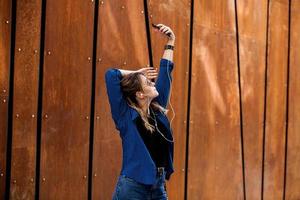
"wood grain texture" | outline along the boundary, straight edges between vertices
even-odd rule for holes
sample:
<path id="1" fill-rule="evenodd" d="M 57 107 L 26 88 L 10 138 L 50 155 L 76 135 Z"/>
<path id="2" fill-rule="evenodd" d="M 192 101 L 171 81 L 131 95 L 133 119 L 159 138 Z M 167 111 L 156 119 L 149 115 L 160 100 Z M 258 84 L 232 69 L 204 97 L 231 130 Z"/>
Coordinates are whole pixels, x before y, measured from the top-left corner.
<path id="1" fill-rule="evenodd" d="M 16 10 L 17 16 L 15 47 L 14 78 L 13 125 L 11 172 L 10 199 L 34 199 L 35 195 L 35 183 L 36 161 L 36 138 L 37 122 L 36 118 L 37 114 L 38 88 L 40 48 L 40 35 L 41 13 L 41 0 L 32 0 L 28 1 L 18 1 Z"/>
<path id="2" fill-rule="evenodd" d="M 264 200 L 282 199 L 285 191 L 285 200 L 300 200 L 300 176 L 298 172 L 300 165 L 300 108 L 299 104 L 300 94 L 299 52 L 300 48 L 300 0 L 223 0 L 201 0 L 197 1 L 181 0 L 176 1 L 148 0 L 131 1 L 123 0 L 99 1 L 98 17 L 94 15 L 96 1 L 75 0 L 46 1 L 46 21 L 41 21 L 41 0 L 12 1 L 0 0 L 0 199 L 4 199 L 7 188 L 11 199 L 33 199 L 36 194 L 35 184 L 39 184 L 39 199 L 51 199 L 88 199 L 89 161 L 89 146 L 93 145 L 91 198 L 96 199 L 111 199 L 121 168 L 122 156 L 121 141 L 112 119 L 103 76 L 108 68 L 119 68 L 132 70 L 147 66 L 153 58 L 154 67 L 158 67 L 167 38 L 155 32 L 150 23 L 162 23 L 172 28 L 176 36 L 174 56 L 173 87 L 170 100 L 177 115 L 172 123 L 175 142 L 174 166 L 175 171 L 167 185 L 168 197 L 173 200 L 183 200 L 186 192 L 188 200 L 226 200 L 239 199 L 256 200 L 263 196 Z M 94 119 L 90 119 L 91 113 L 92 75 L 93 46 L 96 42 L 95 114 Z M 8 124 L 12 124 L 11 182 L 6 186 Z M 41 25 L 45 25 L 45 44 L 43 69 L 39 67 Z M 10 76 L 14 79 L 12 113 L 8 113 Z M 41 124 L 37 124 L 38 93 L 39 86 L 42 97 Z M 40 153 L 40 181 L 36 183 L 36 153 Z M 41 125 L 41 149 L 36 149 L 37 125 Z M 146 29 L 149 25 L 152 51 L 152 58 L 149 57 Z M 14 42 L 14 77 L 11 76 L 11 46 Z M 94 142 L 90 145 L 90 120 L 94 120 Z M 97 41 L 94 41 L 94 17 L 98 19 Z M 145 24 L 144 2 L 147 3 L 149 24 Z M 12 24 L 12 12 L 16 8 L 16 24 Z M 243 161 L 245 169 L 245 195 L 243 189 Z M 185 169 L 187 143 L 188 147 L 188 169 Z M 189 72 L 189 57 L 192 53 L 192 68 Z M 11 29 L 16 25 L 16 34 L 11 34 Z M 189 21 L 194 8 L 193 24 Z M 39 69 L 43 71 L 43 77 L 39 77 Z M 241 141 L 244 145 L 244 158 L 242 152 Z M 43 79 L 43 85 L 39 85 L 39 78 Z M 9 115 L 13 116 L 12 121 L 8 121 Z M 192 41 L 192 51 L 190 52 L 190 41 Z M 171 109 L 168 118 L 173 117 Z M 190 86 L 191 96 L 187 97 Z M 191 73 L 191 86 L 188 81 Z M 189 133 L 189 142 L 185 140 Z"/>
<path id="3" fill-rule="evenodd" d="M 270 3 L 269 19 L 268 54 L 267 79 L 267 94 L 265 135 L 265 148 L 263 198 L 266 200 L 282 199 L 283 195 L 285 148 L 286 122 L 286 110 L 287 76 L 288 42 L 288 0 L 282 1 L 271 0 Z"/>
<path id="4" fill-rule="evenodd" d="M 179 200 L 184 199 L 185 183 L 186 135 L 186 128 L 188 92 L 189 66 L 189 55 L 190 27 L 191 5 L 189 1 L 185 0 L 179 1 L 149 1 L 148 4 L 149 19 L 151 34 L 151 44 L 153 52 L 154 67 L 159 67 L 159 63 L 164 51 L 164 46 L 168 41 L 167 37 L 157 32 L 151 27 L 151 23 L 158 24 L 160 23 L 170 27 L 173 31 L 176 37 L 174 53 L 174 68 L 172 73 L 173 79 L 171 97 L 171 105 L 173 106 L 175 113 L 175 117 L 172 122 L 172 126 L 174 139 L 174 168 L 175 170 L 167 184 L 168 195 L 170 199 Z M 169 120 L 173 119 L 173 114 L 170 105 L 168 107 L 169 111 L 168 116 Z"/>
<path id="5" fill-rule="evenodd" d="M 91 60 L 93 47 L 94 2 L 82 0 L 63 0 L 61 1 L 47 1 L 46 9 L 45 46 L 44 65 L 42 122 L 41 145 L 40 186 L 40 199 L 72 199 L 77 200 L 87 199 L 88 181 L 89 141 L 90 128 L 91 88 L 92 64 Z"/>
<path id="6" fill-rule="evenodd" d="M 189 156 L 188 183 L 188 199 L 243 199 L 243 189 L 240 126 L 240 116 L 238 84 L 237 48 L 236 41 L 235 10 L 233 0 L 221 1 L 203 1 L 195 1 L 194 12 L 194 21 L 192 74 L 190 120 Z"/>
<path id="7" fill-rule="evenodd" d="M 114 191 L 117 180 L 121 170 L 122 154 L 121 141 L 111 116 L 110 108 L 107 95 L 104 75 L 108 68 L 122 68 L 130 70 L 138 69 L 149 64 L 148 49 L 146 35 L 145 24 L 144 5 L 142 0 L 136 1 L 114 0 L 104 2 L 99 4 L 97 53 L 96 76 L 95 111 L 94 139 L 93 172 L 93 176 L 92 195 L 93 199 L 111 199 Z"/>
<path id="8" fill-rule="evenodd" d="M 300 57 L 299 59 L 300 43 L 299 37 L 300 29 L 300 1 L 291 0 L 291 9 L 290 46 L 290 52 L 289 93 L 289 99 L 288 132 L 288 145 L 287 154 L 286 189 L 286 194 L 285 199 L 290 200 L 295 200 L 300 199 L 300 192 L 299 188 L 300 184 L 300 176 L 299 172 L 300 164 L 300 107 L 299 103 L 300 101 Z"/>
<path id="9" fill-rule="evenodd" d="M 251 200 L 256 200 L 261 198 L 262 176 L 262 157 L 263 135 L 265 87 L 266 51 L 267 12 L 268 0 L 255 0 L 253 1 L 237 1 L 237 14 L 238 18 L 239 40 L 240 72 L 242 99 L 243 130 L 244 148 L 245 178 L 246 186 L 246 199 Z"/>
<path id="10" fill-rule="evenodd" d="M 9 89 L 10 61 L 11 30 L 11 10 L 12 4 L 10 0 L 0 0 L 0 199 L 4 199 L 5 192 L 6 186 L 6 164 L 7 142 L 8 107 L 9 97 Z"/>

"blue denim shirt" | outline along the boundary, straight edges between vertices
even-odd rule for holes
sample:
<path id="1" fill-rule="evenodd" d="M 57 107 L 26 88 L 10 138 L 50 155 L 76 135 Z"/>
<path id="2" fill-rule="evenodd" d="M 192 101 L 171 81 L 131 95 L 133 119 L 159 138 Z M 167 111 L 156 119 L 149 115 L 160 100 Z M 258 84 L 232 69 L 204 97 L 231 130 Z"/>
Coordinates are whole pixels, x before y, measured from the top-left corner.
<path id="1" fill-rule="evenodd" d="M 157 170 L 154 162 L 151 157 L 151 156 L 138 131 L 134 120 L 139 116 L 138 112 L 127 104 L 126 100 L 123 96 L 121 89 L 120 82 L 122 78 L 121 72 L 117 69 L 112 68 L 107 70 L 105 75 L 106 87 L 110 105 L 113 120 L 114 120 L 116 128 L 119 130 L 122 141 L 123 155 L 123 159 L 121 173 L 143 184 L 155 184 Z M 162 106 L 166 108 L 169 97 L 172 78 L 171 73 L 173 69 L 173 62 L 162 58 L 160 61 L 160 67 L 158 77 L 155 85 L 159 95 L 153 101 L 157 102 Z M 166 179 L 168 180 L 174 171 L 173 164 L 174 143 L 169 143 L 169 153 L 168 164 L 166 168 Z M 165 133 L 167 138 L 172 138 L 172 132 L 167 116 L 157 110 L 157 119 L 165 126 L 168 131 L 169 132 Z"/>

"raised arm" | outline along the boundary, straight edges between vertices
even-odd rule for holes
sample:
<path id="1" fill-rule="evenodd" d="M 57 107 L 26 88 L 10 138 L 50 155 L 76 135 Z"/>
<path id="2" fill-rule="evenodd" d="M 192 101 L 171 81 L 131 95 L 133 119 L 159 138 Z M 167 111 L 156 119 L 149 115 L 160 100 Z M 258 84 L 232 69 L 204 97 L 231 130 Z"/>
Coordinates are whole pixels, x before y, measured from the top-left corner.
<path id="1" fill-rule="evenodd" d="M 122 93 L 121 89 L 120 82 L 122 78 L 122 75 L 119 69 L 108 69 L 105 74 L 105 76 L 106 88 L 109 101 L 113 120 L 114 120 L 116 126 L 119 130 L 119 123 L 122 116 L 123 115 L 124 115 L 128 108 L 126 101 L 123 96 Z"/>
<path id="2" fill-rule="evenodd" d="M 128 108 L 128 106 L 126 100 L 123 96 L 123 94 L 121 90 L 121 87 L 120 82 L 123 76 L 133 72 L 135 71 L 128 70 L 124 70 L 112 68 L 113 69 L 108 69 L 105 74 L 105 79 L 107 92 L 111 110 L 112 116 L 117 128 L 119 128 L 120 123 L 119 125 L 120 120 L 124 115 Z"/>
<path id="3" fill-rule="evenodd" d="M 166 35 L 170 34 L 169 35 L 168 40 L 166 44 L 164 52 L 161 60 L 160 61 L 160 66 L 159 73 L 158 77 L 156 81 L 156 88 L 159 93 L 159 95 L 155 100 L 162 106 L 166 108 L 169 99 L 171 86 L 172 78 L 171 73 L 173 69 L 174 64 L 173 61 L 173 49 L 170 49 L 166 48 L 167 45 L 172 46 L 173 46 L 174 49 L 175 40 L 175 36 L 173 32 L 169 27 L 162 24 L 158 24 L 156 25 L 160 28 L 158 30 L 162 33 Z"/>

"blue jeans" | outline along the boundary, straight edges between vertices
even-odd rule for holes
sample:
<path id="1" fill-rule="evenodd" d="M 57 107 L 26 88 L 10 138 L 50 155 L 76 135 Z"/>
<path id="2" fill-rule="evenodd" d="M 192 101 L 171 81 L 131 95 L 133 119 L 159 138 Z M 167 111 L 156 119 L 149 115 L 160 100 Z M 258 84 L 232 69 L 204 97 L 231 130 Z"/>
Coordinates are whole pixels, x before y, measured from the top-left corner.
<path id="1" fill-rule="evenodd" d="M 146 185 L 138 182 L 133 179 L 128 177 L 125 175 L 120 175 L 118 179 L 117 183 L 113 196 L 112 200 L 166 200 L 168 199 L 166 190 L 165 189 L 165 172 L 164 172 L 156 177 L 156 183 L 152 185 Z"/>

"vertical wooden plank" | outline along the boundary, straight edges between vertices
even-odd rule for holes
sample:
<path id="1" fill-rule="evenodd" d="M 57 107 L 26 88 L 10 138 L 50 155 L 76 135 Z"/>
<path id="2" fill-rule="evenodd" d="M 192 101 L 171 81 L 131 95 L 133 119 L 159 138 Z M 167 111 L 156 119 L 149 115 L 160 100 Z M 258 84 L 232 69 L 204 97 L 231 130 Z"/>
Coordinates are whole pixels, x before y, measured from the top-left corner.
<path id="1" fill-rule="evenodd" d="M 7 142 L 7 119 L 8 114 L 9 82 L 10 58 L 11 31 L 11 10 L 12 2 L 9 0 L 0 0 L 0 59 L 0 123 L 0 181 L 0 199 L 4 199 L 5 190 L 6 186 L 6 164 Z"/>
<path id="2" fill-rule="evenodd" d="M 265 149 L 264 172 L 264 186 L 263 196 L 265 200 L 281 199 L 283 196 L 284 170 L 285 149 L 286 119 L 286 102 L 287 80 L 287 69 L 288 47 L 288 0 L 270 0 L 269 31 L 268 52 L 267 91 L 265 135 Z"/>
<path id="3" fill-rule="evenodd" d="M 184 199 L 185 181 L 186 137 L 187 102 L 188 100 L 189 55 L 190 27 L 191 6 L 190 1 L 186 0 L 174 1 L 161 1 L 147 1 L 148 3 L 149 23 L 154 23 L 156 24 L 160 23 L 164 24 L 172 29 L 176 37 L 174 53 L 174 66 L 172 87 L 171 98 L 171 103 L 175 111 L 175 117 L 172 122 L 172 126 L 174 137 L 174 172 L 171 177 L 170 181 L 167 182 L 167 188 L 169 199 L 177 199 L 179 200 Z M 155 31 L 151 27 L 151 41 L 153 53 L 154 66 L 159 68 L 159 63 L 164 51 L 164 45 L 168 42 L 168 38 Z M 169 110 L 168 117 L 171 121 L 173 114 L 170 105 L 168 107 Z"/>
<path id="4" fill-rule="evenodd" d="M 142 0 L 136 1 L 116 0 L 110 1 L 100 1 L 99 6 L 97 48 L 96 81 L 95 104 L 95 114 L 93 156 L 93 172 L 92 195 L 93 199 L 111 199 L 118 176 L 121 170 L 122 153 L 121 146 L 121 141 L 112 119 L 106 91 L 104 75 L 107 69 L 112 67 L 132 70 L 144 67 L 149 63 L 148 58 L 148 51 L 145 27 L 144 5 Z"/>
<path id="5" fill-rule="evenodd" d="M 11 179 L 10 198 L 15 199 L 34 199 L 35 193 L 35 184 L 36 158 L 36 122 L 37 110 L 38 88 L 39 62 L 40 34 L 41 12 L 41 0 L 31 0 L 27 1 L 17 1 L 16 35 L 15 48 L 14 81 L 13 121 L 12 153 L 11 168 Z"/>
<path id="6" fill-rule="evenodd" d="M 300 164 L 300 107 L 299 103 L 300 101 L 300 60 L 299 56 L 300 46 L 300 34 L 300 1 L 291 0 L 291 26 L 290 32 L 291 36 L 290 41 L 290 62 L 289 85 L 289 99 L 288 132 L 288 147 L 287 156 L 286 189 L 286 200 L 293 200 L 300 199 L 300 192 L 299 188 L 300 184 L 300 176 L 299 172 Z"/>
<path id="7" fill-rule="evenodd" d="M 91 88 L 92 67 L 93 33 L 94 11 L 94 1 L 76 0 L 63 0 L 59 1 L 47 1 L 46 10 L 45 45 L 43 86 L 43 96 L 41 146 L 40 185 L 40 199 L 87 199 L 88 180 L 89 143 Z"/>
<path id="8" fill-rule="evenodd" d="M 261 199 L 262 175 L 262 157 L 263 135 L 264 111 L 265 82 L 266 46 L 267 9 L 268 1 L 266 0 L 255 0 L 253 1 L 237 1 L 238 26 L 239 28 L 239 47 L 241 79 L 241 84 L 243 116 L 243 128 L 244 150 L 245 175 L 246 189 L 246 199 L 251 200 Z"/>
<path id="9" fill-rule="evenodd" d="M 192 61 L 192 74 L 190 120 L 188 186 L 188 192 L 187 196 L 189 200 L 208 199 L 243 199 L 243 180 L 241 150 L 240 115 L 238 82 L 236 33 L 235 12 L 234 0 L 219 1 L 217 0 L 203 0 L 194 2 L 194 23 Z"/>

